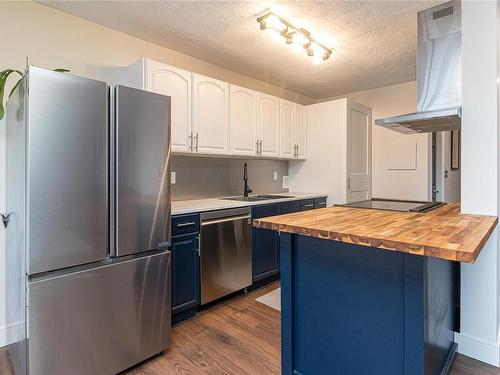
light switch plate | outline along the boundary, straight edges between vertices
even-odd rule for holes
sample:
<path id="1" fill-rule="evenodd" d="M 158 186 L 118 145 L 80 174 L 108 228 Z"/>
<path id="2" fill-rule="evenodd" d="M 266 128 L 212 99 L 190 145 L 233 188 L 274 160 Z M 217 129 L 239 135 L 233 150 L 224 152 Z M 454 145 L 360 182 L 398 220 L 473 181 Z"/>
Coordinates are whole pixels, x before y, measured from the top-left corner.
<path id="1" fill-rule="evenodd" d="M 176 173 L 177 172 L 173 171 L 171 173 L 171 184 L 175 184 L 176 182 Z"/>
<path id="2" fill-rule="evenodd" d="M 283 189 L 288 189 L 289 187 L 289 181 L 288 176 L 283 176 Z"/>
<path id="3" fill-rule="evenodd" d="M 278 180 L 278 172 L 276 171 L 274 171 L 273 177 L 275 181 Z"/>

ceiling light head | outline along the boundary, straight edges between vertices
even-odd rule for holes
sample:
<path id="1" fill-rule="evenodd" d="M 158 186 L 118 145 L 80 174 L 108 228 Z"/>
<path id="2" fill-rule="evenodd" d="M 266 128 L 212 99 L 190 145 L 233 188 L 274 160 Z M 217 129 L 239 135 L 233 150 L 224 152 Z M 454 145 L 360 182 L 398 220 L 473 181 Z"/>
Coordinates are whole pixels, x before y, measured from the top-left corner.
<path id="1" fill-rule="evenodd" d="M 301 31 L 296 31 L 298 32 L 294 32 L 292 42 L 294 45 L 303 46 L 301 47 L 309 45 L 311 43 L 310 39 L 306 36 L 308 34 L 306 34 Z"/>
<path id="2" fill-rule="evenodd" d="M 262 16 L 258 18 L 257 17 L 257 22 L 259 22 L 261 31 L 262 30 L 271 29 L 281 32 L 287 29 L 287 25 L 286 24 L 282 22 L 281 18 L 275 15 L 271 12 L 268 12 Z"/>

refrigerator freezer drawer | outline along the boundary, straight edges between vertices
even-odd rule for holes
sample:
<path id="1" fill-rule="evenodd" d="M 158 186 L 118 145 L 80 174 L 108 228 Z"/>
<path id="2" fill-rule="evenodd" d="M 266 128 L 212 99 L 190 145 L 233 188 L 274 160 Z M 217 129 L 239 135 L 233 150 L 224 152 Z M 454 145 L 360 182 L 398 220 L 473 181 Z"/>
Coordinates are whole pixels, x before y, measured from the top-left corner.
<path id="1" fill-rule="evenodd" d="M 166 349 L 170 343 L 171 315 L 170 290 L 170 251 L 157 254 L 109 264 L 99 267 L 38 281 L 30 282 L 28 289 L 29 297 L 28 316 L 29 373 L 40 375 L 62 375 L 115 374 Z"/>

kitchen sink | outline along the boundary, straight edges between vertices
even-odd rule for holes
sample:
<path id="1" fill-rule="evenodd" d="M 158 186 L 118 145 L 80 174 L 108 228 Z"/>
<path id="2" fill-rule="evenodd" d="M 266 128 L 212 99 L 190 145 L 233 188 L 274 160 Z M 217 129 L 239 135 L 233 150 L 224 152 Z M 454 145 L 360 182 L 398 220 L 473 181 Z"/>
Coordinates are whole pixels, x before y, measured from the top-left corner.
<path id="1" fill-rule="evenodd" d="M 274 195 L 261 195 L 245 197 L 240 196 L 238 197 L 222 198 L 220 199 L 229 200 L 242 201 L 251 202 L 267 200 L 278 199 L 289 198 L 293 198 L 293 196 L 285 195 L 276 195 L 272 194 Z"/>

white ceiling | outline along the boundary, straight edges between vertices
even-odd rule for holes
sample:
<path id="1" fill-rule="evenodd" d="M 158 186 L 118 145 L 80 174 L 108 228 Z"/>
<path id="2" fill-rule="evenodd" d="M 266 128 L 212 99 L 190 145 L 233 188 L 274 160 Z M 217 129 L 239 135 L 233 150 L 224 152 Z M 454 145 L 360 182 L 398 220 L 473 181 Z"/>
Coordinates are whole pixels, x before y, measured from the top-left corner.
<path id="1" fill-rule="evenodd" d="M 314 99 L 322 99 L 357 91 L 415 80 L 416 22 L 416 12 L 442 1 L 288 1 L 284 2 L 256 1 L 48 1 L 41 1 L 46 5 L 145 40 L 167 47 L 221 66 L 302 94 Z M 267 33 L 258 29 L 256 17 L 269 7 L 299 26 L 305 26 L 322 41 L 336 48 L 331 59 L 319 65 L 313 65 L 311 59 L 303 53 L 296 54 L 283 41 L 273 42 Z"/>

